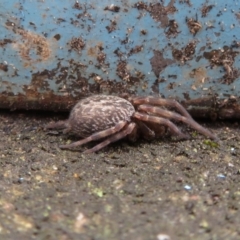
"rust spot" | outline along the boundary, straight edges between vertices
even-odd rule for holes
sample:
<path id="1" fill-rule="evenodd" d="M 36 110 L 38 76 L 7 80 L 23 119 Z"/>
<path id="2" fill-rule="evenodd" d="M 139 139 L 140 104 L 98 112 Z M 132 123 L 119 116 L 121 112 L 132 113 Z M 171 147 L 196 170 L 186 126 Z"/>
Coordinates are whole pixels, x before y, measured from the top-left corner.
<path id="1" fill-rule="evenodd" d="M 166 59 L 163 57 L 163 53 L 162 52 L 158 50 L 155 50 L 153 51 L 154 55 L 150 60 L 150 61 L 152 68 L 153 71 L 156 77 L 158 78 L 162 70 L 166 68 L 169 64 L 170 65 L 175 62 L 174 60 L 170 59 Z"/>
<path id="2" fill-rule="evenodd" d="M 106 54 L 102 52 L 99 52 L 97 56 L 98 63 L 99 62 L 102 66 L 104 63 L 106 58 Z"/>
<path id="3" fill-rule="evenodd" d="M 63 23 L 61 22 L 66 22 L 66 20 L 62 18 L 57 18 L 57 22 L 56 20 L 57 24 Z"/>
<path id="4" fill-rule="evenodd" d="M 182 4 L 187 4 L 190 8 L 192 5 L 190 0 L 179 0 L 179 3 Z"/>
<path id="5" fill-rule="evenodd" d="M 15 33 L 22 38 L 15 41 L 13 41 L 12 46 L 14 49 L 18 50 L 19 54 L 19 55 L 25 62 L 25 67 L 30 65 L 36 63 L 49 60 L 52 54 L 53 44 L 52 46 L 50 45 L 54 43 L 55 40 L 52 42 L 47 39 L 43 36 L 39 34 L 16 27 L 11 26 L 11 27 L 12 28 L 8 27 Z M 34 52 L 34 56 L 32 56 L 33 54 Z"/>
<path id="6" fill-rule="evenodd" d="M 117 66 L 117 75 L 126 82 L 130 86 L 131 86 L 136 83 L 139 83 L 140 79 L 143 79 L 145 75 L 138 71 L 136 72 L 136 76 L 132 76 L 130 73 L 129 66 L 128 66 L 126 61 L 120 61 Z"/>
<path id="7" fill-rule="evenodd" d="M 106 54 L 104 53 L 104 49 L 101 45 L 99 46 L 98 47 L 97 60 L 99 64 L 94 65 L 98 68 L 100 68 L 104 71 L 107 71 L 107 68 L 109 68 L 109 63 L 104 62 L 106 61 Z"/>
<path id="8" fill-rule="evenodd" d="M 151 3 L 148 5 L 145 3 L 141 1 L 134 4 L 134 7 L 138 9 L 139 10 L 144 10 L 148 12 L 155 21 L 161 22 L 161 27 L 167 27 L 169 22 L 168 18 L 168 14 L 172 14 L 177 11 L 176 7 L 174 6 L 175 0 L 171 0 L 167 6 L 163 6 L 163 4 L 159 3 Z"/>
<path id="9" fill-rule="evenodd" d="M 192 59 L 194 54 L 195 54 L 196 43 L 197 42 L 193 41 L 189 43 L 184 47 L 181 50 L 173 48 L 172 52 L 172 56 L 178 61 L 182 62 L 183 63 Z"/>
<path id="10" fill-rule="evenodd" d="M 106 10 L 114 12 L 119 12 L 120 11 L 120 7 L 113 4 L 111 4 L 111 5 L 104 8 L 104 10 Z"/>
<path id="11" fill-rule="evenodd" d="M 174 20 L 169 20 L 168 24 L 167 29 L 165 32 L 166 36 L 169 37 L 175 37 L 177 36 L 179 32 L 178 29 L 178 25 L 176 21 Z"/>
<path id="12" fill-rule="evenodd" d="M 211 97 L 201 98 L 189 100 L 181 102 L 192 116 L 196 118 L 209 118 L 213 120 L 220 119 L 240 119 L 240 104 L 239 99 L 238 99 L 234 96 L 229 96 L 228 98 L 224 99 L 217 99 L 216 95 Z"/>
<path id="13" fill-rule="evenodd" d="M 147 33 L 147 31 L 145 30 L 141 30 L 141 34 L 144 35 L 148 34 Z"/>
<path id="14" fill-rule="evenodd" d="M 215 6 L 213 5 L 204 5 L 201 10 L 202 14 L 202 17 L 206 17 L 208 13 L 209 11 L 210 13 L 211 9 Z"/>
<path id="15" fill-rule="evenodd" d="M 0 98 L 0 107 L 4 109 L 4 108 L 14 110 L 20 109 L 29 110 L 49 110 L 57 112 L 58 111 L 69 111 L 79 99 L 68 96 L 59 96 L 55 95 L 51 92 L 47 93 L 27 96 L 22 94 L 14 95 L 12 95 L 8 93 L 1 93 Z"/>
<path id="16" fill-rule="evenodd" d="M 200 31 L 202 27 L 201 23 L 197 21 L 197 19 L 190 18 L 186 18 L 186 22 L 189 29 L 189 30 L 193 35 L 194 36 Z"/>
<path id="17" fill-rule="evenodd" d="M 175 82 L 170 82 L 167 87 L 168 90 L 170 90 L 174 89 L 177 85 L 177 83 Z"/>
<path id="18" fill-rule="evenodd" d="M 85 47 L 85 43 L 83 39 L 80 37 L 76 38 L 72 38 L 69 43 L 69 44 L 71 48 L 72 49 L 78 53 L 81 54 L 82 49 Z"/>
<path id="19" fill-rule="evenodd" d="M 118 48 L 114 50 L 114 54 L 115 54 L 120 58 L 125 54 L 121 52 L 119 48 Z"/>
<path id="20" fill-rule="evenodd" d="M 8 65 L 4 64 L 5 63 L 0 63 L 0 70 L 1 70 L 5 72 L 9 71 L 8 70 Z"/>
<path id="21" fill-rule="evenodd" d="M 139 10 L 147 10 L 148 9 L 148 5 L 144 2 L 141 1 L 136 3 L 135 2 L 134 7 L 137 8 Z"/>
<path id="22" fill-rule="evenodd" d="M 115 20 L 111 20 L 111 24 L 108 26 L 106 26 L 106 28 L 108 31 L 108 33 L 110 33 L 116 30 L 117 22 Z"/>
<path id="23" fill-rule="evenodd" d="M 103 49 L 103 44 L 102 42 L 98 42 L 93 40 L 92 41 L 88 41 L 87 44 L 87 49 L 88 47 L 87 51 L 88 55 L 92 56 L 93 57 L 97 57 L 98 53 L 102 51 Z"/>
<path id="24" fill-rule="evenodd" d="M 205 68 L 198 67 L 200 68 L 193 69 L 190 73 L 189 75 L 190 77 L 195 79 L 195 80 L 192 86 L 192 89 L 195 89 L 203 85 L 204 85 L 204 84 L 208 79 L 207 73 Z"/>
<path id="25" fill-rule="evenodd" d="M 75 9 L 81 10 L 82 8 L 81 4 L 80 4 L 77 0 L 73 6 L 74 10 Z"/>
<path id="26" fill-rule="evenodd" d="M 127 62 L 125 61 L 120 61 L 117 66 L 117 75 L 122 79 L 128 81 L 130 76 L 129 71 L 127 69 Z"/>
<path id="27" fill-rule="evenodd" d="M 221 81 L 222 82 L 227 84 L 231 84 L 234 80 L 238 78 L 240 74 L 238 70 L 233 67 L 233 66 L 235 59 L 235 58 L 239 53 L 238 51 L 234 51 L 233 48 L 234 44 L 233 46 L 224 46 L 222 50 L 216 49 L 209 52 L 204 52 L 203 56 L 210 61 L 211 65 L 211 67 L 216 66 L 222 66 L 225 71 L 225 73 Z"/>
<path id="28" fill-rule="evenodd" d="M 136 46 L 129 51 L 128 56 L 132 56 L 130 55 L 135 54 L 141 52 L 143 48 L 143 45 L 140 45 Z"/>
<path id="29" fill-rule="evenodd" d="M 2 39 L 4 40 L 0 40 L 0 47 L 4 47 L 5 45 L 13 42 L 11 39 Z"/>
<path id="30" fill-rule="evenodd" d="M 55 38 L 58 42 L 61 38 L 61 35 L 60 34 L 56 34 L 55 36 L 54 34 L 54 40 Z"/>
<path id="31" fill-rule="evenodd" d="M 166 81 L 166 80 L 162 78 L 157 78 L 159 79 L 156 79 L 152 86 L 152 90 L 154 94 L 158 94 L 159 96 L 160 93 L 159 88 L 159 84 Z"/>
<path id="32" fill-rule="evenodd" d="M 240 12 L 236 13 L 235 14 L 236 17 L 239 21 L 240 19 Z"/>

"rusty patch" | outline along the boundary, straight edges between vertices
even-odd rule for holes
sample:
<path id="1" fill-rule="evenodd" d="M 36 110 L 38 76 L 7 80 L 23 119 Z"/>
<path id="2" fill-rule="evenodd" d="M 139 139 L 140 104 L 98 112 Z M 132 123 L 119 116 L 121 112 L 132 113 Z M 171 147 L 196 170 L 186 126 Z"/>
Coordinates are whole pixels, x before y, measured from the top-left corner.
<path id="1" fill-rule="evenodd" d="M 92 81 L 82 76 L 82 71 L 86 66 L 78 62 L 71 60 L 68 66 L 62 66 L 60 61 L 57 66 L 51 70 L 44 70 L 40 72 L 33 73 L 31 83 L 22 87 L 24 93 L 24 97 L 31 102 L 33 98 L 35 105 L 38 98 L 40 104 L 43 100 L 41 99 L 47 99 L 51 95 L 52 99 L 50 100 L 49 105 L 56 97 L 57 101 L 62 97 L 63 101 L 65 101 L 65 98 L 74 99 L 96 94 L 102 93 L 115 94 L 125 93 L 134 94 L 135 92 L 132 87 L 134 84 L 139 83 L 140 79 L 144 79 L 144 75 L 139 72 L 136 72 L 136 76 L 130 76 L 126 62 L 119 65 L 119 71 L 123 71 L 118 75 L 125 77 L 124 82 L 118 82 L 115 80 L 107 79 L 103 79 L 99 76 L 95 74 L 90 75 L 90 79 L 92 79 Z M 105 58 L 102 47 L 98 47 L 99 51 L 98 58 L 99 62 L 99 66 L 104 66 L 107 64 L 104 62 Z M 54 81 L 57 85 L 59 89 L 54 93 L 50 85 L 50 81 Z M 47 106 L 43 107 L 44 110 Z"/>
<path id="2" fill-rule="evenodd" d="M 109 26 L 106 26 L 106 28 L 108 31 L 108 33 L 110 33 L 116 30 L 117 22 L 115 20 L 111 20 L 111 22 Z"/>
<path id="3" fill-rule="evenodd" d="M 72 97 L 66 96 L 66 97 L 54 95 L 52 92 L 41 94 L 35 95 L 30 98 L 29 97 L 22 94 L 14 95 L 10 95 L 9 93 L 5 93 L 3 92 L 0 96 L 0 107 L 3 109 L 18 110 L 18 109 L 31 110 L 48 110 L 56 112 L 59 111 L 69 111 L 74 105 L 78 100 L 78 99 Z"/>
<path id="4" fill-rule="evenodd" d="M 85 43 L 83 39 L 80 37 L 77 38 L 75 37 L 71 39 L 69 43 L 71 49 L 72 49 L 78 53 L 81 54 L 82 49 L 85 47 Z"/>
<path id="5" fill-rule="evenodd" d="M 176 7 L 174 6 L 175 0 L 171 0 L 167 6 L 163 6 L 163 4 L 159 3 L 151 3 L 148 5 L 145 3 L 141 1 L 134 4 L 134 7 L 138 9 L 139 10 L 144 10 L 148 12 L 155 21 L 161 22 L 161 27 L 167 27 L 169 23 L 168 14 L 172 14 L 177 11 Z"/>
<path id="6" fill-rule="evenodd" d="M 240 12 L 236 13 L 235 14 L 236 17 L 239 21 L 240 19 Z"/>
<path id="7" fill-rule="evenodd" d="M 1 70 L 5 72 L 9 71 L 8 70 L 8 65 L 4 64 L 5 63 L 0 63 L 0 70 Z"/>
<path id="8" fill-rule="evenodd" d="M 194 36 L 201 30 L 202 26 L 200 22 L 196 19 L 190 18 L 186 18 L 186 22 L 189 29 L 190 33 L 194 34 L 192 35 Z"/>
<path id="9" fill-rule="evenodd" d="M 19 55 L 25 62 L 25 67 L 30 65 L 36 63 L 49 60 L 50 56 L 51 57 L 53 46 L 51 46 L 51 41 L 50 41 L 43 36 L 34 32 L 25 30 L 16 26 L 13 24 L 10 25 L 6 23 L 5 26 L 16 34 L 21 37 L 21 40 L 12 41 L 12 47 L 17 50 L 18 50 L 19 54 Z M 30 56 L 33 54 L 34 52 L 34 56 Z"/>
<path id="10" fill-rule="evenodd" d="M 166 81 L 165 79 L 161 78 L 157 78 L 154 82 L 151 88 L 154 94 L 155 94 L 159 95 L 160 93 L 159 88 L 159 84 Z"/>
<path id="11" fill-rule="evenodd" d="M 224 99 L 219 99 L 215 96 L 212 97 L 200 98 L 181 102 L 192 116 L 196 118 L 206 118 L 214 120 L 221 119 L 240 119 L 240 103 L 239 99 L 234 96 L 229 96 L 228 98 Z"/>
<path id="12" fill-rule="evenodd" d="M 98 45 L 97 48 L 98 53 L 97 54 L 96 58 L 98 62 L 98 64 L 94 65 L 98 68 L 102 68 L 100 69 L 104 72 L 106 72 L 109 67 L 109 63 L 104 62 L 106 61 L 106 53 L 104 53 L 104 47 L 103 49 L 102 45 Z"/>
<path id="13" fill-rule="evenodd" d="M 138 45 L 133 48 L 131 49 L 130 50 L 128 54 L 128 56 L 130 56 L 137 53 L 141 52 L 143 49 L 143 45 Z"/>
<path id="14" fill-rule="evenodd" d="M 142 35 L 146 35 L 147 33 L 147 31 L 143 29 L 143 30 L 140 31 Z"/>
<path id="15" fill-rule="evenodd" d="M 61 38 L 61 35 L 59 34 L 55 34 L 54 36 L 54 40 L 55 38 L 58 42 Z"/>
<path id="16" fill-rule="evenodd" d="M 0 47 L 4 47 L 4 46 L 13 42 L 11 39 L 2 39 L 4 40 L 0 40 Z"/>
<path id="17" fill-rule="evenodd" d="M 127 68 L 127 62 L 125 61 L 120 61 L 117 66 L 117 75 L 122 79 L 126 81 L 129 81 L 130 76 L 129 72 Z"/>
<path id="18" fill-rule="evenodd" d="M 189 43 L 184 47 L 181 50 L 173 48 L 172 53 L 173 58 L 183 63 L 192 59 L 194 54 L 195 54 L 196 43 L 197 42 L 193 41 Z"/>
<path id="19" fill-rule="evenodd" d="M 165 33 L 167 37 L 176 37 L 180 32 L 178 30 L 178 25 L 176 21 L 174 20 L 169 20 L 168 26 L 167 27 Z"/>
<path id="20" fill-rule="evenodd" d="M 189 74 L 190 77 L 195 79 L 194 83 L 192 84 L 191 89 L 196 90 L 197 90 L 198 87 L 203 86 L 205 82 L 209 80 L 208 75 L 207 77 L 207 72 L 205 68 L 199 67 L 200 68 L 196 68 L 192 70 Z"/>
<path id="21" fill-rule="evenodd" d="M 110 5 L 105 7 L 104 9 L 106 12 L 106 10 L 114 12 L 119 12 L 121 8 L 120 7 L 113 4 Z"/>
<path id="22" fill-rule="evenodd" d="M 151 62 L 152 69 L 156 77 L 158 78 L 163 69 L 164 69 L 168 66 L 175 62 L 174 60 L 170 59 L 166 59 L 163 57 L 163 53 L 161 51 L 157 50 L 153 50 L 154 55 L 150 60 L 150 64 Z"/>
<path id="23" fill-rule="evenodd" d="M 179 3 L 182 4 L 187 4 L 190 8 L 192 5 L 190 0 L 179 0 Z"/>
<path id="24" fill-rule="evenodd" d="M 102 65 L 104 65 L 106 57 L 106 54 L 103 52 L 99 52 L 97 56 L 97 61 Z"/>
<path id="25" fill-rule="evenodd" d="M 234 51 L 232 45 L 231 47 L 227 46 L 224 46 L 223 49 L 219 50 L 220 49 L 215 49 L 209 52 L 204 52 L 203 56 L 210 61 L 211 65 L 211 67 L 216 66 L 222 66 L 225 71 L 225 73 L 221 81 L 222 82 L 226 84 L 231 84 L 234 80 L 238 78 L 240 74 L 238 70 L 233 67 L 233 66 L 235 59 L 235 58 L 239 53 L 238 51 Z"/>
<path id="26" fill-rule="evenodd" d="M 204 5 L 201 10 L 202 14 L 202 17 L 206 17 L 209 12 L 211 11 L 214 6 L 215 5 Z"/>
<path id="27" fill-rule="evenodd" d="M 30 32 L 25 30 L 20 30 L 20 29 L 16 32 L 21 35 L 23 40 L 23 44 L 19 44 L 20 54 L 24 60 L 25 59 L 29 61 L 33 60 L 30 56 L 30 52 L 31 50 L 35 50 L 36 53 L 39 57 L 40 58 L 36 61 L 38 62 L 47 60 L 50 56 L 51 52 L 49 44 L 46 38 L 42 36 L 35 33 Z"/>
<path id="28" fill-rule="evenodd" d="M 82 5 L 77 1 L 76 1 L 73 6 L 74 10 L 75 9 L 81 10 L 82 9 Z"/>
<path id="29" fill-rule="evenodd" d="M 117 65 L 117 69 L 116 71 L 118 76 L 128 84 L 128 87 L 130 87 L 134 84 L 139 82 L 140 80 L 144 78 L 144 74 L 138 71 L 136 73 L 137 76 L 131 76 L 129 68 L 126 61 L 120 61 Z"/>
<path id="30" fill-rule="evenodd" d="M 3 92 L 0 96 L 0 107 L 3 109 L 20 110 L 18 109 L 31 110 L 48 110 L 56 112 L 63 111 L 69 111 L 76 103 L 80 99 L 87 97 L 92 94 L 84 95 L 78 95 L 78 97 L 68 96 L 63 96 L 55 95 L 52 91 L 48 91 L 41 94 L 33 95 L 29 94 L 28 96 L 21 94 L 15 95 L 12 93 Z M 190 100 L 183 101 L 181 102 L 192 116 L 196 118 L 206 118 L 214 120 L 219 119 L 240 119 L 240 104 L 239 98 L 232 96 L 224 100 L 220 100 L 215 96 L 213 97 L 201 98 Z M 110 94 L 114 93 L 114 88 L 116 95 L 124 96 L 126 92 L 121 90 L 129 86 L 123 86 L 123 83 L 118 82 L 114 81 L 110 81 L 100 80 L 102 88 L 104 89 L 104 85 L 109 91 L 110 89 Z M 128 94 L 135 96 L 135 93 L 129 91 Z"/>

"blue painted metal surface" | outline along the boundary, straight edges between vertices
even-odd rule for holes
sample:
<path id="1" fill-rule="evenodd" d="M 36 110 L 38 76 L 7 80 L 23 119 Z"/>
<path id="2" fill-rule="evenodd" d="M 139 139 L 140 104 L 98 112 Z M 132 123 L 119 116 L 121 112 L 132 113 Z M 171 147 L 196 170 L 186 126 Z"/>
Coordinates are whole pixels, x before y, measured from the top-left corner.
<path id="1" fill-rule="evenodd" d="M 159 95 L 166 98 L 175 98 L 185 103 L 186 107 L 196 115 L 215 113 L 222 118 L 239 117 L 239 77 L 240 15 L 240 4 L 238 0 L 227 1 L 199 0 L 192 1 L 184 0 L 153 1 L 119 0 L 114 1 L 102 0 L 61 1 L 47 0 L 43 1 L 3 0 L 0 3 L 0 107 L 4 108 L 49 109 L 67 109 L 79 98 L 92 94 L 99 93 L 118 94 L 125 93 L 141 95 Z"/>

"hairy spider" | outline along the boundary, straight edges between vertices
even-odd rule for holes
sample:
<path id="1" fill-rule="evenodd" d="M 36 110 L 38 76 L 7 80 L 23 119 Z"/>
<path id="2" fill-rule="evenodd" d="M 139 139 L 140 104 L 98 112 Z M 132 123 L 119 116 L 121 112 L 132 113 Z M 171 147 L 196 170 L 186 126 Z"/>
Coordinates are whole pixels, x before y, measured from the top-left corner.
<path id="1" fill-rule="evenodd" d="M 128 135 L 131 140 L 135 140 L 136 133 L 139 132 L 147 139 L 153 138 L 157 135 L 161 128 L 160 126 L 163 125 L 168 127 L 172 133 L 183 139 L 189 138 L 187 134 L 182 133 L 180 129 L 172 122 L 170 120 L 180 121 L 185 123 L 204 135 L 212 139 L 216 139 L 215 135 L 208 130 L 197 123 L 184 108 L 184 107 L 174 100 L 158 98 L 159 97 L 129 97 L 128 100 L 117 96 L 99 95 L 94 95 L 81 100 L 73 107 L 68 120 L 50 123 L 45 127 L 48 129 L 65 129 L 64 132 L 70 132 L 83 138 L 82 140 L 66 145 L 61 145 L 60 149 L 69 149 L 75 147 L 80 146 L 89 142 L 104 139 L 103 141 L 94 147 L 85 151 L 84 153 L 92 153 L 101 149 L 111 143 L 123 138 Z M 175 108 L 179 113 L 167 110 L 166 107 Z"/>

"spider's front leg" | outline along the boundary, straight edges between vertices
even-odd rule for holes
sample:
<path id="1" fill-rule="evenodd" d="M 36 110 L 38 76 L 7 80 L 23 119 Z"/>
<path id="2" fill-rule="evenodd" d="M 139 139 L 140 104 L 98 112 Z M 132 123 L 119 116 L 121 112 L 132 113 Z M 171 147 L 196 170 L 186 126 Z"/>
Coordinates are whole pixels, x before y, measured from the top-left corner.
<path id="1" fill-rule="evenodd" d="M 176 100 L 159 98 L 160 97 L 134 97 L 129 99 L 132 103 L 134 106 L 139 105 L 146 104 L 156 106 L 161 106 L 172 107 L 176 109 L 184 116 L 187 118 L 192 119 L 191 115 L 187 112 L 187 110 L 178 102 Z"/>
<path id="2" fill-rule="evenodd" d="M 208 137 L 212 139 L 217 140 L 217 137 L 207 129 L 203 127 L 195 121 L 183 106 L 175 100 L 158 98 L 156 97 L 135 97 L 131 99 L 132 103 L 138 106 L 138 110 L 148 113 L 152 113 L 152 114 L 166 118 L 184 122 L 185 123 L 186 123 L 199 132 Z M 177 113 L 160 108 L 160 106 L 167 107 L 174 107 L 181 115 Z M 174 128 L 170 127 L 174 132 Z"/>
<path id="3" fill-rule="evenodd" d="M 207 129 L 202 126 L 196 122 L 196 121 L 191 118 L 185 117 L 186 116 L 181 116 L 180 114 L 156 107 L 149 105 L 141 105 L 137 108 L 140 110 L 148 113 L 152 113 L 155 115 L 163 117 L 169 119 L 180 121 L 185 123 L 192 127 L 194 129 L 195 129 L 202 134 L 212 139 L 217 140 L 217 137 Z"/>
<path id="4" fill-rule="evenodd" d="M 152 116 L 144 113 L 136 112 L 135 112 L 133 116 L 133 118 L 135 118 L 141 121 L 149 122 L 151 123 L 155 123 L 161 125 L 167 126 L 170 130 L 170 131 L 181 139 L 189 139 L 189 136 L 181 132 L 181 130 L 173 123 L 170 120 L 156 116 Z"/>

